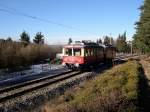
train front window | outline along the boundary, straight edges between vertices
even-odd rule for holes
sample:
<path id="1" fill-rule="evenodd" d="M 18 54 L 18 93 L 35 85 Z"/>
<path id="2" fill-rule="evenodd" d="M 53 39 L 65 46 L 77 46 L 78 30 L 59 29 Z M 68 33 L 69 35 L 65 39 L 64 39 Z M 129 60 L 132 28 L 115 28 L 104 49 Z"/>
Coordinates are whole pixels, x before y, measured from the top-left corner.
<path id="1" fill-rule="evenodd" d="M 74 55 L 75 56 L 81 56 L 81 49 L 73 49 Z"/>
<path id="2" fill-rule="evenodd" d="M 65 48 L 65 55 L 70 56 L 72 56 L 72 49 L 67 48 L 66 50 Z"/>

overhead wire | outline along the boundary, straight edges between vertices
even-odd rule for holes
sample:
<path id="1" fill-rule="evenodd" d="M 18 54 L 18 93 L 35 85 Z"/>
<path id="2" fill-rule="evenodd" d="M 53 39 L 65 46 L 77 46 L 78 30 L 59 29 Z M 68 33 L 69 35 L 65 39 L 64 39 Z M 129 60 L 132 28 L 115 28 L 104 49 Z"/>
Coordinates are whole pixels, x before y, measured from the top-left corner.
<path id="1" fill-rule="evenodd" d="M 1 12 L 5 12 L 13 15 L 17 15 L 22 16 L 36 20 L 48 23 L 53 24 L 66 28 L 76 30 L 82 32 L 84 32 L 97 36 L 98 34 L 90 32 L 90 31 L 80 29 L 69 25 L 64 24 L 50 20 L 42 18 L 35 16 L 30 15 L 26 13 L 21 12 L 13 8 L 9 7 L 5 5 L 0 4 L 0 7 L 3 7 L 1 8 L 0 9 Z"/>

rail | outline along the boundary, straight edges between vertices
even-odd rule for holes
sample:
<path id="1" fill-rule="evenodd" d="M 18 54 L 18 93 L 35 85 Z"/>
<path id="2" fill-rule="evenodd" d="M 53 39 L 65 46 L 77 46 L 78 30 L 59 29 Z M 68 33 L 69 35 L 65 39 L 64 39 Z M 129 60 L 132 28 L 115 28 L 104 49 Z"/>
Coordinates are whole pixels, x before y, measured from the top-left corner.
<path id="1" fill-rule="evenodd" d="M 3 89 L 0 92 L 0 103 L 2 103 L 6 101 L 14 98 L 17 97 L 21 96 L 32 91 L 43 88 L 52 84 L 62 81 L 77 75 L 81 74 L 83 72 L 73 72 L 71 71 L 67 73 L 61 73 L 63 74 L 56 75 L 49 77 L 47 77 L 40 79 L 32 81 L 17 85 Z M 23 88 L 25 87 L 27 88 L 19 91 L 19 89 Z M 38 84 L 38 85 L 35 84 L 39 83 Z"/>
<path id="2" fill-rule="evenodd" d="M 65 80 L 77 75 L 79 75 L 83 72 L 77 71 L 69 71 L 55 75 L 48 76 L 33 80 L 21 83 L 11 86 L 1 89 L 0 90 L 0 103 L 2 103 L 8 100 L 10 100 L 14 98 L 18 97 L 33 91 L 39 89 L 43 88 L 55 83 Z M 118 57 L 115 59 L 122 58 L 120 59 L 131 58 L 136 56 L 138 55 L 133 55 L 131 56 L 124 56 Z"/>

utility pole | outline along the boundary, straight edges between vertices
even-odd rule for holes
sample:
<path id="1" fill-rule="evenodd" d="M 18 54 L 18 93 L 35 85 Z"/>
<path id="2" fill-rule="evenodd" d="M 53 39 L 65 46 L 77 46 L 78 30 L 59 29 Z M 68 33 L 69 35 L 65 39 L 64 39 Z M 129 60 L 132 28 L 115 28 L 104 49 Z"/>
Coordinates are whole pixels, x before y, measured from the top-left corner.
<path id="1" fill-rule="evenodd" d="M 131 43 L 131 55 L 133 53 L 133 49 L 132 40 Z"/>
<path id="2" fill-rule="evenodd" d="M 111 32 L 110 35 L 110 46 L 112 44 L 111 39 Z"/>

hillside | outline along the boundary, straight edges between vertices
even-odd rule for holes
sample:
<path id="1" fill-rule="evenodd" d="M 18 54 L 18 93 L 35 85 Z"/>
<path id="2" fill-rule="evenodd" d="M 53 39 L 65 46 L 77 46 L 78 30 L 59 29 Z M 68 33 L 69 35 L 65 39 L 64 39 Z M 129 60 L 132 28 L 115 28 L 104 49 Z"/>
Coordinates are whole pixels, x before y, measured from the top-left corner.
<path id="1" fill-rule="evenodd" d="M 49 102 L 42 108 L 44 112 L 102 112 L 115 111 L 113 112 L 122 111 L 128 111 L 137 112 L 138 110 L 138 106 L 139 102 L 138 95 L 139 90 L 138 89 L 139 86 L 141 65 L 138 62 L 134 61 L 129 61 L 127 63 L 113 67 L 112 69 L 105 71 L 105 72 L 94 79 L 86 82 L 78 87 L 72 90 L 68 91 L 63 95 L 51 102 Z"/>

